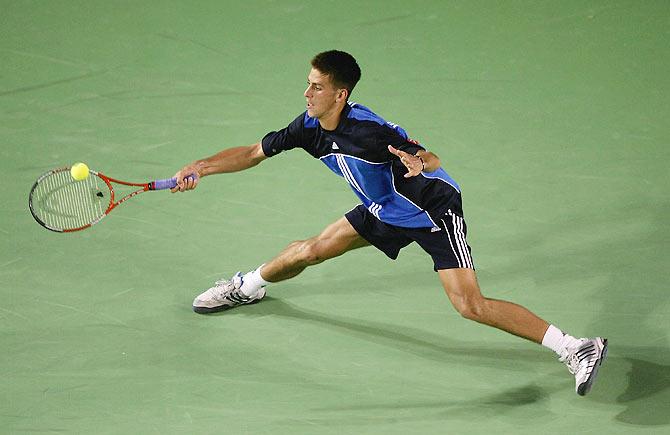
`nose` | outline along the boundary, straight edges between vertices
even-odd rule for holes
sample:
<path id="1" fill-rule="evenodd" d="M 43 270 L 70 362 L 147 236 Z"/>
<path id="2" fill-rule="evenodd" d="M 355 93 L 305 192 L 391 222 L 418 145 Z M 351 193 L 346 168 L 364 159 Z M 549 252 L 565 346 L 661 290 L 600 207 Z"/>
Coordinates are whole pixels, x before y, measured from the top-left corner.
<path id="1" fill-rule="evenodd" d="M 311 98 L 312 93 L 311 92 L 311 86 L 308 86 L 304 92 L 304 96 L 307 98 Z"/>

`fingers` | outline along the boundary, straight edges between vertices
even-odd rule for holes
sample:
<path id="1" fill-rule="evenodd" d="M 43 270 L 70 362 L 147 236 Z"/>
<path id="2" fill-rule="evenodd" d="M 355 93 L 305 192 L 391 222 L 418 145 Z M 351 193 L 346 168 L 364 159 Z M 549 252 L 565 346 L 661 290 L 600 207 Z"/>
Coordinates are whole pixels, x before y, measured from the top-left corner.
<path id="1" fill-rule="evenodd" d="M 181 184 L 178 184 L 179 190 L 182 192 L 189 190 L 192 190 L 196 188 L 198 183 L 198 178 L 192 175 L 191 175 L 184 177 Z"/>
<path id="2" fill-rule="evenodd" d="M 408 178 L 413 177 L 418 175 L 422 172 L 423 168 L 423 164 L 422 160 L 418 157 L 403 151 L 397 149 L 390 145 L 388 145 L 388 150 L 393 154 L 399 157 L 401 162 L 409 171 L 403 177 Z"/>
<path id="3" fill-rule="evenodd" d="M 181 175 L 181 171 L 180 171 L 176 173 L 174 177 L 176 180 L 176 185 L 175 187 L 170 189 L 171 192 L 174 193 L 178 191 L 180 191 L 181 186 L 183 183 L 183 176 Z"/>
<path id="4" fill-rule="evenodd" d="M 403 177 L 407 178 L 413 177 L 419 175 L 422 171 L 423 167 L 423 163 L 421 161 L 418 157 L 409 155 L 408 157 L 401 158 L 401 161 L 409 171 Z"/>
<path id="5" fill-rule="evenodd" d="M 421 169 L 409 169 L 407 173 L 404 176 L 404 178 L 408 178 L 413 177 L 418 175 L 422 172 Z"/>
<path id="6" fill-rule="evenodd" d="M 402 157 L 403 155 L 407 155 L 409 154 L 405 152 L 397 149 L 392 146 L 393 145 L 388 145 L 388 150 L 393 154 L 399 157 Z"/>
<path id="7" fill-rule="evenodd" d="M 170 189 L 172 193 L 179 192 L 183 192 L 194 189 L 198 186 L 199 178 L 197 171 L 189 166 L 187 166 L 175 174 L 176 182 L 177 184 L 174 188 Z"/>

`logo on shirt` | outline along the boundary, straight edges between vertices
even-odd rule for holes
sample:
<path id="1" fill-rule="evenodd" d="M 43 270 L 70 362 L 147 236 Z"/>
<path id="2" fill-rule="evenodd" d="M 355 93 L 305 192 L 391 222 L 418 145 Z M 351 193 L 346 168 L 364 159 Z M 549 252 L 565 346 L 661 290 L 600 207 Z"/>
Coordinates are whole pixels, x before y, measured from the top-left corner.
<path id="1" fill-rule="evenodd" d="M 338 150 L 339 148 L 340 147 L 336 144 L 337 143 L 333 141 L 332 145 L 332 149 L 334 150 Z"/>
<path id="2" fill-rule="evenodd" d="M 436 227 L 431 228 L 431 233 L 437 232 L 442 230 L 441 229 L 441 228 L 436 226 Z"/>

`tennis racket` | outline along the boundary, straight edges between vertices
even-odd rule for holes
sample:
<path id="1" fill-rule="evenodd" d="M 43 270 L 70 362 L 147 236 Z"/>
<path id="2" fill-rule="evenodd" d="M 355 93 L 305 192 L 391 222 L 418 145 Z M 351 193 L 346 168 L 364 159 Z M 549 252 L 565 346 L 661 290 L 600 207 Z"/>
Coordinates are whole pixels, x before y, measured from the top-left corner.
<path id="1" fill-rule="evenodd" d="M 146 183 L 131 183 L 115 179 L 89 169 L 89 176 L 83 180 L 77 181 L 70 175 L 70 166 L 52 170 L 40 176 L 32 187 L 29 197 L 29 207 L 32 215 L 36 221 L 46 229 L 57 232 L 71 232 L 83 230 L 99 222 L 115 208 L 129 199 L 141 193 L 151 190 L 161 190 L 170 189 L 176 186 L 176 178 L 157 180 Z M 133 191 L 116 200 L 114 185 L 130 186 Z"/>

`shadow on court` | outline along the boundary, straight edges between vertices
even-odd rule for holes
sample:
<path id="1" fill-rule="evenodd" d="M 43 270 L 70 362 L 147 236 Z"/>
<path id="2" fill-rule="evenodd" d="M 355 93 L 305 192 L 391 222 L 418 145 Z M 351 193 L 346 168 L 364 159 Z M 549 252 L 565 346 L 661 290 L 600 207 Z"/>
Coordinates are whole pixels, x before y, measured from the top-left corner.
<path id="1" fill-rule="evenodd" d="M 527 367 L 541 363 L 556 365 L 546 383 L 539 385 L 532 382 L 516 388 L 502 389 L 494 394 L 484 394 L 474 399 L 460 399 L 452 394 L 445 394 L 445 400 L 408 401 L 404 398 L 390 397 L 386 403 L 348 403 L 342 406 L 315 407 L 310 410 L 322 414 L 307 419 L 314 424 L 346 426 L 358 426 L 399 422 L 446 421 L 454 418 L 466 420 L 471 418 L 473 411 L 483 418 L 512 414 L 530 405 L 549 407 L 546 399 L 557 392 L 574 388 L 567 370 L 550 355 L 536 347 L 530 346 L 526 349 L 519 349 L 523 346 L 503 347 L 486 344 L 472 346 L 452 338 L 401 325 L 336 316 L 298 307 L 282 299 L 267 296 L 262 302 L 247 309 L 217 315 L 264 316 L 279 316 L 304 322 L 310 322 L 317 326 L 415 355 L 429 360 L 442 362 L 446 366 L 453 363 L 476 367 L 493 368 L 518 372 L 529 372 Z"/>
<path id="2" fill-rule="evenodd" d="M 476 411 L 494 415 L 511 411 L 516 408 L 541 402 L 554 394 L 574 387 L 566 369 L 557 363 L 553 356 L 531 346 L 527 348 L 492 346 L 488 344 L 476 347 L 467 345 L 456 339 L 401 325 L 329 315 L 316 311 L 299 308 L 285 300 L 267 296 L 262 303 L 246 309 L 217 315 L 264 316 L 272 315 L 310 322 L 322 327 L 409 353 L 426 359 L 448 363 L 457 362 L 479 367 L 492 367 L 510 371 L 527 372 L 528 366 L 543 363 L 557 365 L 548 378 L 558 377 L 561 381 L 552 381 L 541 386 L 532 383 L 519 388 L 509 389 L 496 394 L 466 401 L 448 400 L 436 402 L 414 403 L 393 403 L 374 405 L 352 405 L 340 408 L 313 409 L 317 411 L 352 411 L 369 409 L 408 410 L 414 408 L 442 410 L 432 416 L 436 419 L 446 418 L 462 412 L 464 418 Z M 670 366 L 656 363 L 631 355 L 658 355 L 661 360 L 670 360 L 670 352 L 663 348 L 649 348 L 621 347 L 616 345 L 608 357 L 594 392 L 586 398 L 575 398 L 575 400 L 592 400 L 613 405 L 622 405 L 626 408 L 616 416 L 616 420 L 626 424 L 646 426 L 660 426 L 670 424 L 670 415 L 666 410 L 667 397 L 670 392 Z M 621 373 L 625 378 L 624 390 L 613 382 L 607 385 L 608 372 L 612 374 Z M 369 424 L 370 416 L 360 416 Z"/>
<path id="3" fill-rule="evenodd" d="M 616 398 L 616 403 L 625 405 L 626 409 L 616 416 L 616 420 L 627 424 L 657 426 L 670 424 L 670 413 L 668 413 L 668 405 L 670 397 L 670 365 L 657 364 L 646 360 L 631 358 L 624 358 L 631 365 L 628 374 L 628 385 L 626 391 Z M 645 349 L 645 353 L 650 352 L 655 352 L 665 361 L 670 360 L 670 352 L 666 349 Z M 638 349 L 631 349 L 631 353 L 638 353 Z"/>
<path id="4" fill-rule="evenodd" d="M 544 389 L 532 383 L 522 387 L 505 390 L 493 395 L 487 395 L 470 400 L 447 399 L 440 401 L 425 401 L 409 403 L 402 399 L 392 403 L 367 405 L 359 404 L 337 407 L 329 407 L 315 408 L 311 410 L 325 414 L 324 416 L 311 418 L 310 421 L 316 424 L 323 424 L 345 426 L 401 422 L 419 422 L 428 420 L 441 421 L 447 421 L 455 419 L 470 420 L 473 412 L 483 419 L 487 419 L 520 411 L 523 413 L 525 407 L 531 405 L 536 406 L 541 405 L 547 408 L 546 400 L 551 394 Z"/>
<path id="5" fill-rule="evenodd" d="M 601 331 L 610 339 L 610 352 L 594 391 L 584 400 L 600 402 L 621 410 L 612 418 L 617 422 L 634 426 L 668 426 L 670 421 L 667 405 L 670 401 L 670 365 L 662 363 L 670 360 L 670 349 L 666 346 L 630 346 L 633 336 L 664 343 L 665 331 L 657 326 L 658 307 L 663 307 L 670 296 L 667 292 L 659 292 L 656 282 L 663 258 L 654 253 L 660 249 L 669 205 L 661 202 L 653 206 L 642 204 L 628 206 L 639 211 L 637 224 L 622 220 L 616 212 L 609 213 L 593 210 L 582 210 L 582 216 L 573 214 L 555 223 L 557 233 L 545 234 L 548 243 L 557 242 L 557 250 L 547 254 L 546 246 L 531 246 L 538 238 L 522 231 L 513 234 L 517 241 L 528 244 L 529 259 L 524 269 L 511 267 L 495 277 L 499 280 L 507 274 L 512 277 L 528 274 L 547 286 L 557 281 L 566 281 L 566 289 L 585 301 L 596 301 L 600 308 L 590 312 L 592 320 L 588 330 Z M 532 346 L 492 346 L 488 343 L 477 346 L 446 336 L 407 326 L 336 316 L 296 306 L 286 300 L 269 297 L 252 309 L 225 315 L 275 315 L 307 322 L 434 361 L 465 364 L 521 372 L 538 363 L 556 364 L 556 369 L 550 369 L 549 376 L 560 380 L 539 385 L 531 384 L 466 401 L 450 400 L 418 403 L 354 404 L 339 410 L 354 413 L 360 409 L 406 410 L 416 408 L 439 410 L 432 413 L 432 418 L 439 419 L 462 412 L 464 417 L 484 411 L 494 415 L 533 403 L 541 403 L 553 394 L 574 388 L 567 372 L 552 356 Z M 570 287 L 580 285 L 579 276 L 584 274 L 587 279 L 599 278 L 598 284 L 587 293 Z M 587 243 L 578 238 L 571 242 L 559 236 L 575 225 L 580 226 Z M 572 256 L 576 256 L 584 263 L 575 271 Z M 370 416 L 360 415 L 360 423 L 369 422 Z M 631 295 L 631 288 L 643 293 L 637 297 Z M 623 316 L 614 316 L 623 310 Z"/>
<path id="6" fill-rule="evenodd" d="M 526 268 L 512 267 L 496 275 L 497 279 L 528 275 L 545 284 L 555 281 L 565 282 L 566 292 L 579 283 L 580 276 L 601 281 L 592 293 L 577 291 L 578 300 L 586 302 L 595 301 L 601 308 L 575 315 L 587 315 L 593 318 L 587 330 L 602 334 L 610 339 L 610 352 L 593 394 L 597 401 L 614 405 L 622 405 L 626 408 L 616 415 L 614 420 L 631 425 L 652 426 L 670 425 L 670 415 L 667 405 L 670 401 L 670 366 L 661 362 L 670 361 L 670 347 L 665 339 L 667 332 L 659 322 L 662 307 L 667 306 L 670 296 L 661 281 L 667 267 L 663 251 L 668 232 L 667 216 L 670 211 L 670 202 L 651 203 L 630 195 L 624 210 L 635 210 L 637 220 L 631 221 L 623 217 L 620 203 L 607 210 L 584 208 L 573 210 L 570 215 L 558 218 L 552 223 L 554 231 L 528 233 L 521 229 L 512 236 L 528 253 L 527 260 L 520 263 Z M 623 386 L 623 390 L 607 384 L 607 378 L 614 382 L 617 375 Z M 571 239 L 562 236 L 580 230 L 582 236 Z M 627 345 L 638 336 L 642 341 L 640 346 Z M 543 234 L 546 245 L 538 244 L 537 234 Z M 644 346 L 649 340 L 662 346 Z M 579 259 L 580 267 L 574 268 L 574 258 Z M 545 249 L 553 243 L 556 250 Z M 554 275 L 546 275 L 546 271 L 554 270 Z"/>
<path id="7" fill-rule="evenodd" d="M 670 425 L 670 414 L 667 407 L 670 402 L 670 365 L 662 363 L 670 361 L 670 345 L 666 342 L 667 330 L 659 325 L 659 307 L 667 306 L 670 296 L 663 284 L 659 284 L 667 273 L 666 260 L 662 254 L 668 228 L 667 216 L 670 211 L 670 203 L 662 201 L 651 203 L 637 199 L 627 204 L 627 208 L 635 210 L 640 224 L 632 227 L 632 234 L 613 237 L 606 244 L 594 247 L 595 257 L 609 255 L 611 259 L 609 265 L 613 272 L 609 280 L 595 296 L 603 303 L 603 313 L 618 313 L 624 304 L 627 315 L 617 318 L 617 330 L 628 327 L 634 336 L 643 340 L 639 346 L 621 345 L 617 346 L 614 340 L 612 349 L 621 364 L 625 367 L 626 390 L 614 397 L 614 403 L 626 406 L 625 410 L 616 415 L 615 419 L 620 422 L 633 425 L 650 426 Z M 594 330 L 607 330 L 613 326 L 603 319 L 599 318 L 594 323 Z M 604 218 L 601 224 L 605 228 L 617 228 L 618 222 Z M 605 275 L 605 264 L 594 262 L 594 268 L 600 267 Z M 648 346 L 649 340 L 658 346 Z M 621 296 L 617 298 L 610 297 L 613 293 Z"/>
<path id="8" fill-rule="evenodd" d="M 459 407 L 464 408 L 484 406 L 505 408 L 523 406 L 533 404 L 546 399 L 549 395 L 546 390 L 533 384 L 521 387 L 507 390 L 497 394 L 483 397 L 473 400 L 458 402 Z M 426 402 L 404 403 L 400 403 L 381 405 L 353 405 L 337 407 L 332 406 L 321 408 L 312 408 L 318 411 L 345 411 L 370 410 L 374 411 L 379 410 L 408 409 L 419 408 L 423 409 L 434 408 L 438 409 L 448 407 L 453 408 L 456 403 L 453 401 L 424 401 Z"/>
<path id="9" fill-rule="evenodd" d="M 468 364 L 486 367 L 502 367 L 520 372 L 526 369 L 520 362 L 533 364 L 542 363 L 556 363 L 553 357 L 531 346 L 527 349 L 485 346 L 468 346 L 455 339 L 406 326 L 330 315 L 297 307 L 283 299 L 266 296 L 262 302 L 254 306 L 252 310 L 219 313 L 218 315 L 272 315 L 312 322 L 322 327 L 346 333 L 361 339 L 413 354 L 420 357 L 441 362 L 448 360 L 467 358 Z M 471 360 L 478 359 L 479 364 Z"/>

